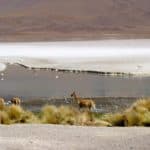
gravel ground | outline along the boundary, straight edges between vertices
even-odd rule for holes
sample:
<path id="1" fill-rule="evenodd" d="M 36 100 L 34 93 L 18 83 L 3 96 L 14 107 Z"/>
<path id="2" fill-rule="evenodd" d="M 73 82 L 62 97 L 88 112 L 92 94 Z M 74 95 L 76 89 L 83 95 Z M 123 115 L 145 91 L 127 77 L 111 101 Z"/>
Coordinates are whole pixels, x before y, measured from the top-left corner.
<path id="1" fill-rule="evenodd" d="M 13 125 L 9 126 L 0 126 L 0 150 L 28 150 L 65 150 L 150 150 L 150 128 L 138 127 L 121 128 L 115 127 L 84 127 L 72 126 L 52 125 Z"/>

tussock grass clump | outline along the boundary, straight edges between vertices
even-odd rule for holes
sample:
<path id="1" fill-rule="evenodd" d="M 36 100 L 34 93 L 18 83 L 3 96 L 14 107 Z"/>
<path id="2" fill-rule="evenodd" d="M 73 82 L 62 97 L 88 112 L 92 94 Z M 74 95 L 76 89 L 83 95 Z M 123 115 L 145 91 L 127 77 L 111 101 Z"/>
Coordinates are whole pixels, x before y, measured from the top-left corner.
<path id="1" fill-rule="evenodd" d="M 76 109 L 72 107 L 66 106 L 61 106 L 59 107 L 47 105 L 43 107 L 41 113 L 41 119 L 42 123 L 58 124 L 67 124 L 74 125 L 78 123 L 77 119 L 78 117 L 79 115 L 80 117 L 80 112 Z"/>
<path id="2" fill-rule="evenodd" d="M 69 106 L 59 106 L 61 107 L 49 106 L 47 105 L 43 107 L 41 113 L 41 122 L 44 123 L 57 124 L 61 124 L 78 125 L 91 125 L 94 118 L 93 117 L 92 113 L 87 111 L 80 111 L 77 109 L 73 107 Z"/>
<path id="3" fill-rule="evenodd" d="M 112 114 L 104 115 L 104 117 L 102 119 L 102 120 L 107 121 L 113 125 L 114 126 L 150 126 L 150 100 L 147 100 L 141 99 L 137 101 L 132 105 L 132 106 L 124 111 L 125 112 Z"/>
<path id="4" fill-rule="evenodd" d="M 147 109 L 149 112 L 150 110 L 150 99 L 145 100 L 147 99 L 140 99 L 136 101 L 133 105 L 132 107 L 131 105 L 131 108 L 135 108 L 139 107 Z"/>
<path id="5" fill-rule="evenodd" d="M 92 121 L 91 123 L 92 119 L 88 112 L 81 112 L 83 113 L 79 113 L 81 114 L 77 116 L 77 124 L 80 125 L 91 125 L 92 123 Z"/>
<path id="6" fill-rule="evenodd" d="M 150 126 L 150 112 L 146 112 L 143 117 L 141 121 L 141 125 L 146 126 Z"/>
<path id="7" fill-rule="evenodd" d="M 57 108 L 55 106 L 51 106 L 47 105 L 43 107 L 41 113 L 41 119 L 42 123 L 46 123 L 57 124 L 59 123 L 59 119 L 58 112 Z"/>
<path id="8" fill-rule="evenodd" d="M 24 123 L 35 123 L 56 124 L 61 124 L 65 125 L 67 124 L 71 125 L 94 126 L 150 126 L 150 100 L 147 100 L 141 99 L 136 102 L 130 107 L 124 111 L 120 113 L 108 114 L 104 114 L 93 112 L 91 112 L 87 110 L 80 110 L 74 107 L 70 106 L 61 106 L 57 107 L 52 105 L 48 105 L 44 106 L 38 114 L 30 112 L 25 110 L 20 106 L 16 105 L 6 106 L 1 105 L 0 116 L 0 124 Z"/>
<path id="9" fill-rule="evenodd" d="M 4 107 L 6 108 L 2 111 L 1 111 L 0 115 L 2 117 L 0 117 L 1 119 L 0 124 L 5 124 L 20 123 L 39 123 L 39 119 L 31 112 L 23 110 L 24 109 L 20 106 L 16 105 L 12 105 L 10 106 Z"/>
<path id="10" fill-rule="evenodd" d="M 63 124 L 67 124 L 74 125 L 78 122 L 76 121 L 77 119 L 78 114 L 79 116 L 79 111 L 76 109 L 70 106 L 60 106 L 58 109 L 59 123 Z"/>
<path id="11" fill-rule="evenodd" d="M 140 125 L 141 115 L 141 114 L 137 112 L 132 110 L 132 111 L 127 112 L 123 115 L 124 119 L 124 125 L 127 126 L 136 126 Z"/>
<path id="12" fill-rule="evenodd" d="M 22 115 L 24 112 L 24 111 L 20 106 L 14 105 L 12 105 L 8 107 L 7 110 L 8 115 L 11 120 L 17 120 L 15 121 L 19 120 L 18 121 L 20 120 Z"/>
<path id="13" fill-rule="evenodd" d="M 0 110 L 4 110 L 5 106 L 4 99 L 2 98 L 0 98 Z"/>
<path id="14" fill-rule="evenodd" d="M 148 123 L 148 115 L 146 115 L 150 113 L 150 100 L 141 99 L 139 100 L 138 100 L 128 109 L 124 112 L 125 125 L 128 126 L 143 126 L 147 123 L 146 122 Z"/>
<path id="15" fill-rule="evenodd" d="M 10 120 L 8 114 L 4 111 L 0 111 L 0 124 L 10 124 Z"/>
<path id="16" fill-rule="evenodd" d="M 18 121 L 21 123 L 40 123 L 40 121 L 38 117 L 31 112 L 28 111 L 24 111 L 21 116 L 20 120 Z"/>
<path id="17" fill-rule="evenodd" d="M 103 120 L 110 123 L 112 126 L 124 126 L 124 118 L 123 114 L 119 113 L 115 113 L 117 114 L 107 114 L 102 117 L 102 121 Z"/>

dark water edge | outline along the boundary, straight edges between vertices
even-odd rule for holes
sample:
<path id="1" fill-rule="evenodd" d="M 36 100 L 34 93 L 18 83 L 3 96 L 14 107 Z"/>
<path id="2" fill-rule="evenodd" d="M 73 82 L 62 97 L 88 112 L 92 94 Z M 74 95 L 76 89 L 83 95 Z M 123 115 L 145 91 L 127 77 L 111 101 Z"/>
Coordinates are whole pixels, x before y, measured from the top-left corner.
<path id="1" fill-rule="evenodd" d="M 75 90 L 79 97 L 88 97 L 94 99 L 97 107 L 100 112 L 112 112 L 122 110 L 129 106 L 137 99 L 143 97 L 150 97 L 150 77 L 144 77 L 142 78 L 138 77 L 134 77 L 128 76 L 130 77 L 118 76 L 107 76 L 94 73 L 80 72 L 62 72 L 64 71 L 59 72 L 55 70 L 47 69 L 30 69 L 20 65 L 16 64 L 14 65 L 9 65 L 5 71 L 0 73 L 0 96 L 5 98 L 7 102 L 12 97 L 17 96 L 22 99 L 22 106 L 27 109 L 34 111 L 38 111 L 46 104 L 51 104 L 59 106 L 62 105 L 71 105 L 76 106 L 70 98 L 70 94 Z"/>
<path id="2" fill-rule="evenodd" d="M 96 105 L 96 111 L 102 113 L 106 113 L 119 112 L 124 110 L 132 105 L 138 98 L 136 97 L 99 97 L 95 98 L 91 98 L 95 101 Z M 63 105 L 68 106 L 72 106 L 78 108 L 78 105 L 70 98 L 66 98 L 68 99 L 38 99 L 26 100 L 22 102 L 22 104 L 23 108 L 34 112 L 39 112 L 42 108 L 43 106 L 48 105 L 54 105 L 59 107 L 59 106 Z"/>

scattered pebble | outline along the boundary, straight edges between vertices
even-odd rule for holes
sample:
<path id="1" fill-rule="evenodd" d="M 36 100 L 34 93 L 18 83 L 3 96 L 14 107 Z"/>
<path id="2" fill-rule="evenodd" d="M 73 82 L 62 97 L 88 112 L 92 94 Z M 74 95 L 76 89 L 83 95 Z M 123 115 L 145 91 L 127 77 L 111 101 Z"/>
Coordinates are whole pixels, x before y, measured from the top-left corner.
<path id="1" fill-rule="evenodd" d="M 1 76 L 4 76 L 4 73 L 1 73 Z"/>
<path id="2" fill-rule="evenodd" d="M 55 78 L 58 79 L 59 77 L 57 74 Z"/>

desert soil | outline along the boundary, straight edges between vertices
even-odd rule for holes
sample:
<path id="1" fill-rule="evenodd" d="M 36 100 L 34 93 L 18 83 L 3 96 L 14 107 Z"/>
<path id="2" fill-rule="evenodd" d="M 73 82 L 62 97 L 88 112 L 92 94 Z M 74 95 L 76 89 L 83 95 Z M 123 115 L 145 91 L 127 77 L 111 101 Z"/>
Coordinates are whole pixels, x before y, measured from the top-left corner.
<path id="1" fill-rule="evenodd" d="M 124 128 L 114 127 L 110 128 L 106 127 L 87 127 L 73 126 L 51 125 L 23 125 L 17 124 L 19 125 L 4 126 L 0 126 L 0 150 L 27 150 L 25 149 L 32 150 L 51 150 L 49 149 L 58 150 L 150 150 L 150 129 L 143 127 L 132 127 Z"/>

